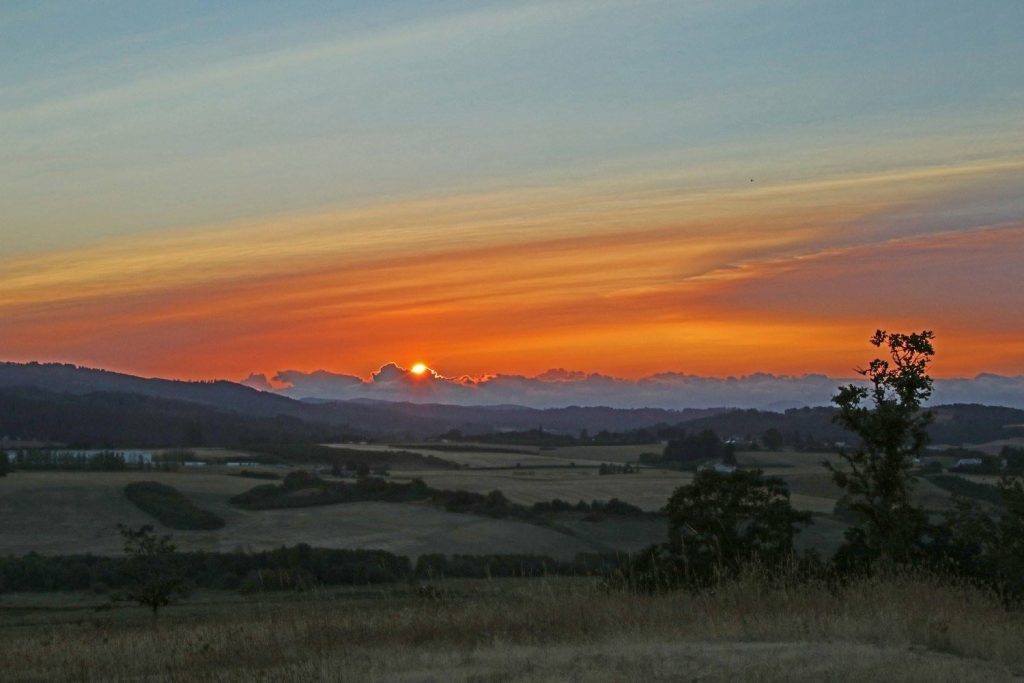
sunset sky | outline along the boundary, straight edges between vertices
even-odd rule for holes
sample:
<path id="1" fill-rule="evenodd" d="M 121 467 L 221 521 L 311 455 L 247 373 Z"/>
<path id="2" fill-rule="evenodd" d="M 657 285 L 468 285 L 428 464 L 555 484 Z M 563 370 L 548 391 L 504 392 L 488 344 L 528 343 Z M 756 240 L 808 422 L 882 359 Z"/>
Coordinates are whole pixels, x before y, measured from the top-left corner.
<path id="1" fill-rule="evenodd" d="M 425 363 L 444 375 L 536 374 L 555 367 L 633 378 L 663 371 L 719 376 L 758 373 L 847 375 L 872 355 L 867 340 L 876 328 L 936 331 L 938 376 L 1024 375 L 1024 1 L 826 1 L 272 2 L 41 1 L 0 3 L 0 360 L 65 361 L 146 375 L 203 378 L 322 369 L 365 377 L 385 363 Z"/>

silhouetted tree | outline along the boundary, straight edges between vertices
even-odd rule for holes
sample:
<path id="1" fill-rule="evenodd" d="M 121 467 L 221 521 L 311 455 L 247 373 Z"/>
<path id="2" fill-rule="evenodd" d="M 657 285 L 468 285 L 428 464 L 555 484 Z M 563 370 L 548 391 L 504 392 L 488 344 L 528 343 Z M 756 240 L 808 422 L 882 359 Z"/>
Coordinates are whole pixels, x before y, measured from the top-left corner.
<path id="1" fill-rule="evenodd" d="M 681 586 L 698 587 L 710 585 L 719 577 L 734 575 L 753 562 L 770 571 L 793 556 L 793 540 L 797 525 L 809 523 L 811 514 L 794 510 L 790 503 L 788 490 L 780 479 L 764 476 L 760 470 L 747 470 L 724 475 L 706 469 L 697 473 L 692 483 L 676 489 L 665 508 L 669 518 L 669 543 L 648 547 L 608 577 L 608 585 L 650 592 L 675 589 Z"/>
<path id="2" fill-rule="evenodd" d="M 124 549 L 128 563 L 127 570 L 132 578 L 132 584 L 127 593 L 128 598 L 151 609 L 155 620 L 160 608 L 168 605 L 185 594 L 185 583 L 176 566 L 176 547 L 172 544 L 170 535 L 156 535 L 151 525 L 145 525 L 137 529 L 119 525 L 119 530 L 124 540 Z"/>
<path id="3" fill-rule="evenodd" d="M 717 460 L 725 457 L 729 449 L 713 430 L 704 430 L 698 433 L 684 433 L 679 436 L 668 441 L 663 452 L 663 460 L 669 463 L 675 463 L 683 465 L 693 465 L 710 460 Z"/>
<path id="4" fill-rule="evenodd" d="M 791 506 L 788 491 L 781 479 L 763 476 L 760 469 L 723 474 L 707 471 L 698 472 L 692 483 L 678 488 L 673 494 L 666 507 L 670 528 L 670 549 L 687 564 L 687 573 L 708 578 L 713 570 L 736 571 L 745 563 L 755 560 L 771 564 L 791 555 L 796 524 L 810 522 L 809 513 L 795 511 Z"/>
<path id="5" fill-rule="evenodd" d="M 859 522 L 847 531 L 846 541 L 836 558 L 841 563 L 865 563 L 883 558 L 889 561 L 907 561 L 920 552 L 922 539 L 927 527 L 927 516 L 911 501 L 913 478 L 910 473 L 914 458 L 920 454 L 927 442 L 926 426 L 932 421 L 932 413 L 921 408 L 932 392 L 932 379 L 926 374 L 933 353 L 933 332 L 902 334 L 877 330 L 870 342 L 873 346 L 886 349 L 888 358 L 875 358 L 866 369 L 857 370 L 868 381 L 868 387 L 852 384 L 840 388 L 833 401 L 840 409 L 834 420 L 860 437 L 861 443 L 855 450 L 839 453 L 844 466 L 825 463 L 835 482 L 845 493 L 843 504 Z"/>
<path id="6" fill-rule="evenodd" d="M 765 448 L 769 450 L 778 450 L 784 445 L 784 438 L 782 433 L 776 428 L 770 428 L 764 432 L 761 439 Z"/>

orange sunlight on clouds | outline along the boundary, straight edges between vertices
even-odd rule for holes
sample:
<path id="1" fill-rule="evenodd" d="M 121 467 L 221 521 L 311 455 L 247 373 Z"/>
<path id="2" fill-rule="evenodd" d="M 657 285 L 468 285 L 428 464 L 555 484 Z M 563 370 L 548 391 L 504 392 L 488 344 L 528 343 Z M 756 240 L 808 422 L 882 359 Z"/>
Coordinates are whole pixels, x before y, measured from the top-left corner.
<path id="1" fill-rule="evenodd" d="M 405 202 L 297 218 L 136 237 L 60 253 L 48 253 L 0 261 L 0 354 L 12 360 L 66 360 L 142 373 L 180 377 L 243 376 L 252 371 L 342 369 L 365 374 L 387 360 L 424 357 L 445 375 L 540 371 L 559 365 L 632 377 L 665 370 L 721 375 L 766 371 L 787 373 L 824 372 L 846 375 L 864 356 L 864 340 L 877 325 L 903 329 L 930 327 L 939 333 L 938 375 L 970 374 L 981 370 L 1020 372 L 1024 362 L 1017 276 L 1024 247 L 1024 225 L 967 225 L 938 230 L 915 218 L 952 189 L 965 193 L 998 174 L 1019 173 L 1024 166 L 1015 160 L 811 180 L 688 193 L 665 182 L 655 192 L 611 184 L 529 190 Z"/>

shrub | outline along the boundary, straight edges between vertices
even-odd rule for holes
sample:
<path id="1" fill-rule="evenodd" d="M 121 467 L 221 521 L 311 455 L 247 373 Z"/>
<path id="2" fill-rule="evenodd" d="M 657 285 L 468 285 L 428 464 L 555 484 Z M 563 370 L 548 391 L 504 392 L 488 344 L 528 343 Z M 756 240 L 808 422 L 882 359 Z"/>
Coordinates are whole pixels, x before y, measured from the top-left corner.
<path id="1" fill-rule="evenodd" d="M 388 481 L 375 477 L 364 477 L 352 482 L 327 482 L 307 472 L 297 471 L 287 475 L 281 485 L 261 485 L 228 499 L 230 503 L 248 509 L 272 509 L 304 507 L 365 501 L 404 502 L 422 500 L 434 492 L 419 479 L 404 483 Z M 302 495 L 294 495 L 301 490 Z"/>
<path id="2" fill-rule="evenodd" d="M 225 524 L 224 520 L 207 510 L 198 507 L 175 488 L 156 482 L 135 482 L 127 485 L 124 490 L 126 497 L 138 507 L 168 527 L 183 530 L 209 530 L 222 528 Z"/>

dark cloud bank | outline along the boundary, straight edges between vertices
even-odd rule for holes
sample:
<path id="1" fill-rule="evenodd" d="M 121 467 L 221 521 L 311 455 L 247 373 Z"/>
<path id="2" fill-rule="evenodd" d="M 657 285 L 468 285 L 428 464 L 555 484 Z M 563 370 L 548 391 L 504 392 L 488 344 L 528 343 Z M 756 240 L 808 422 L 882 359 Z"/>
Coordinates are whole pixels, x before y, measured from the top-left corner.
<path id="1" fill-rule="evenodd" d="M 554 369 L 533 377 L 514 375 L 496 375 L 483 378 L 445 377 L 429 373 L 419 376 L 394 364 L 382 366 L 368 381 L 356 376 L 320 371 L 308 373 L 290 370 L 277 373 L 272 379 L 255 374 L 241 382 L 248 386 L 300 399 L 329 399 L 336 400 L 369 399 L 465 405 L 519 405 L 539 408 L 562 407 L 571 405 L 628 408 L 650 407 L 674 409 L 717 407 L 721 406 L 775 410 L 807 406 L 827 405 L 838 386 L 853 380 L 814 374 L 786 376 L 757 373 L 740 377 L 716 378 L 668 372 L 633 380 L 592 373 Z M 1024 408 L 1024 375 L 1012 377 L 981 373 L 974 378 L 937 380 L 933 404 L 976 403 Z"/>

